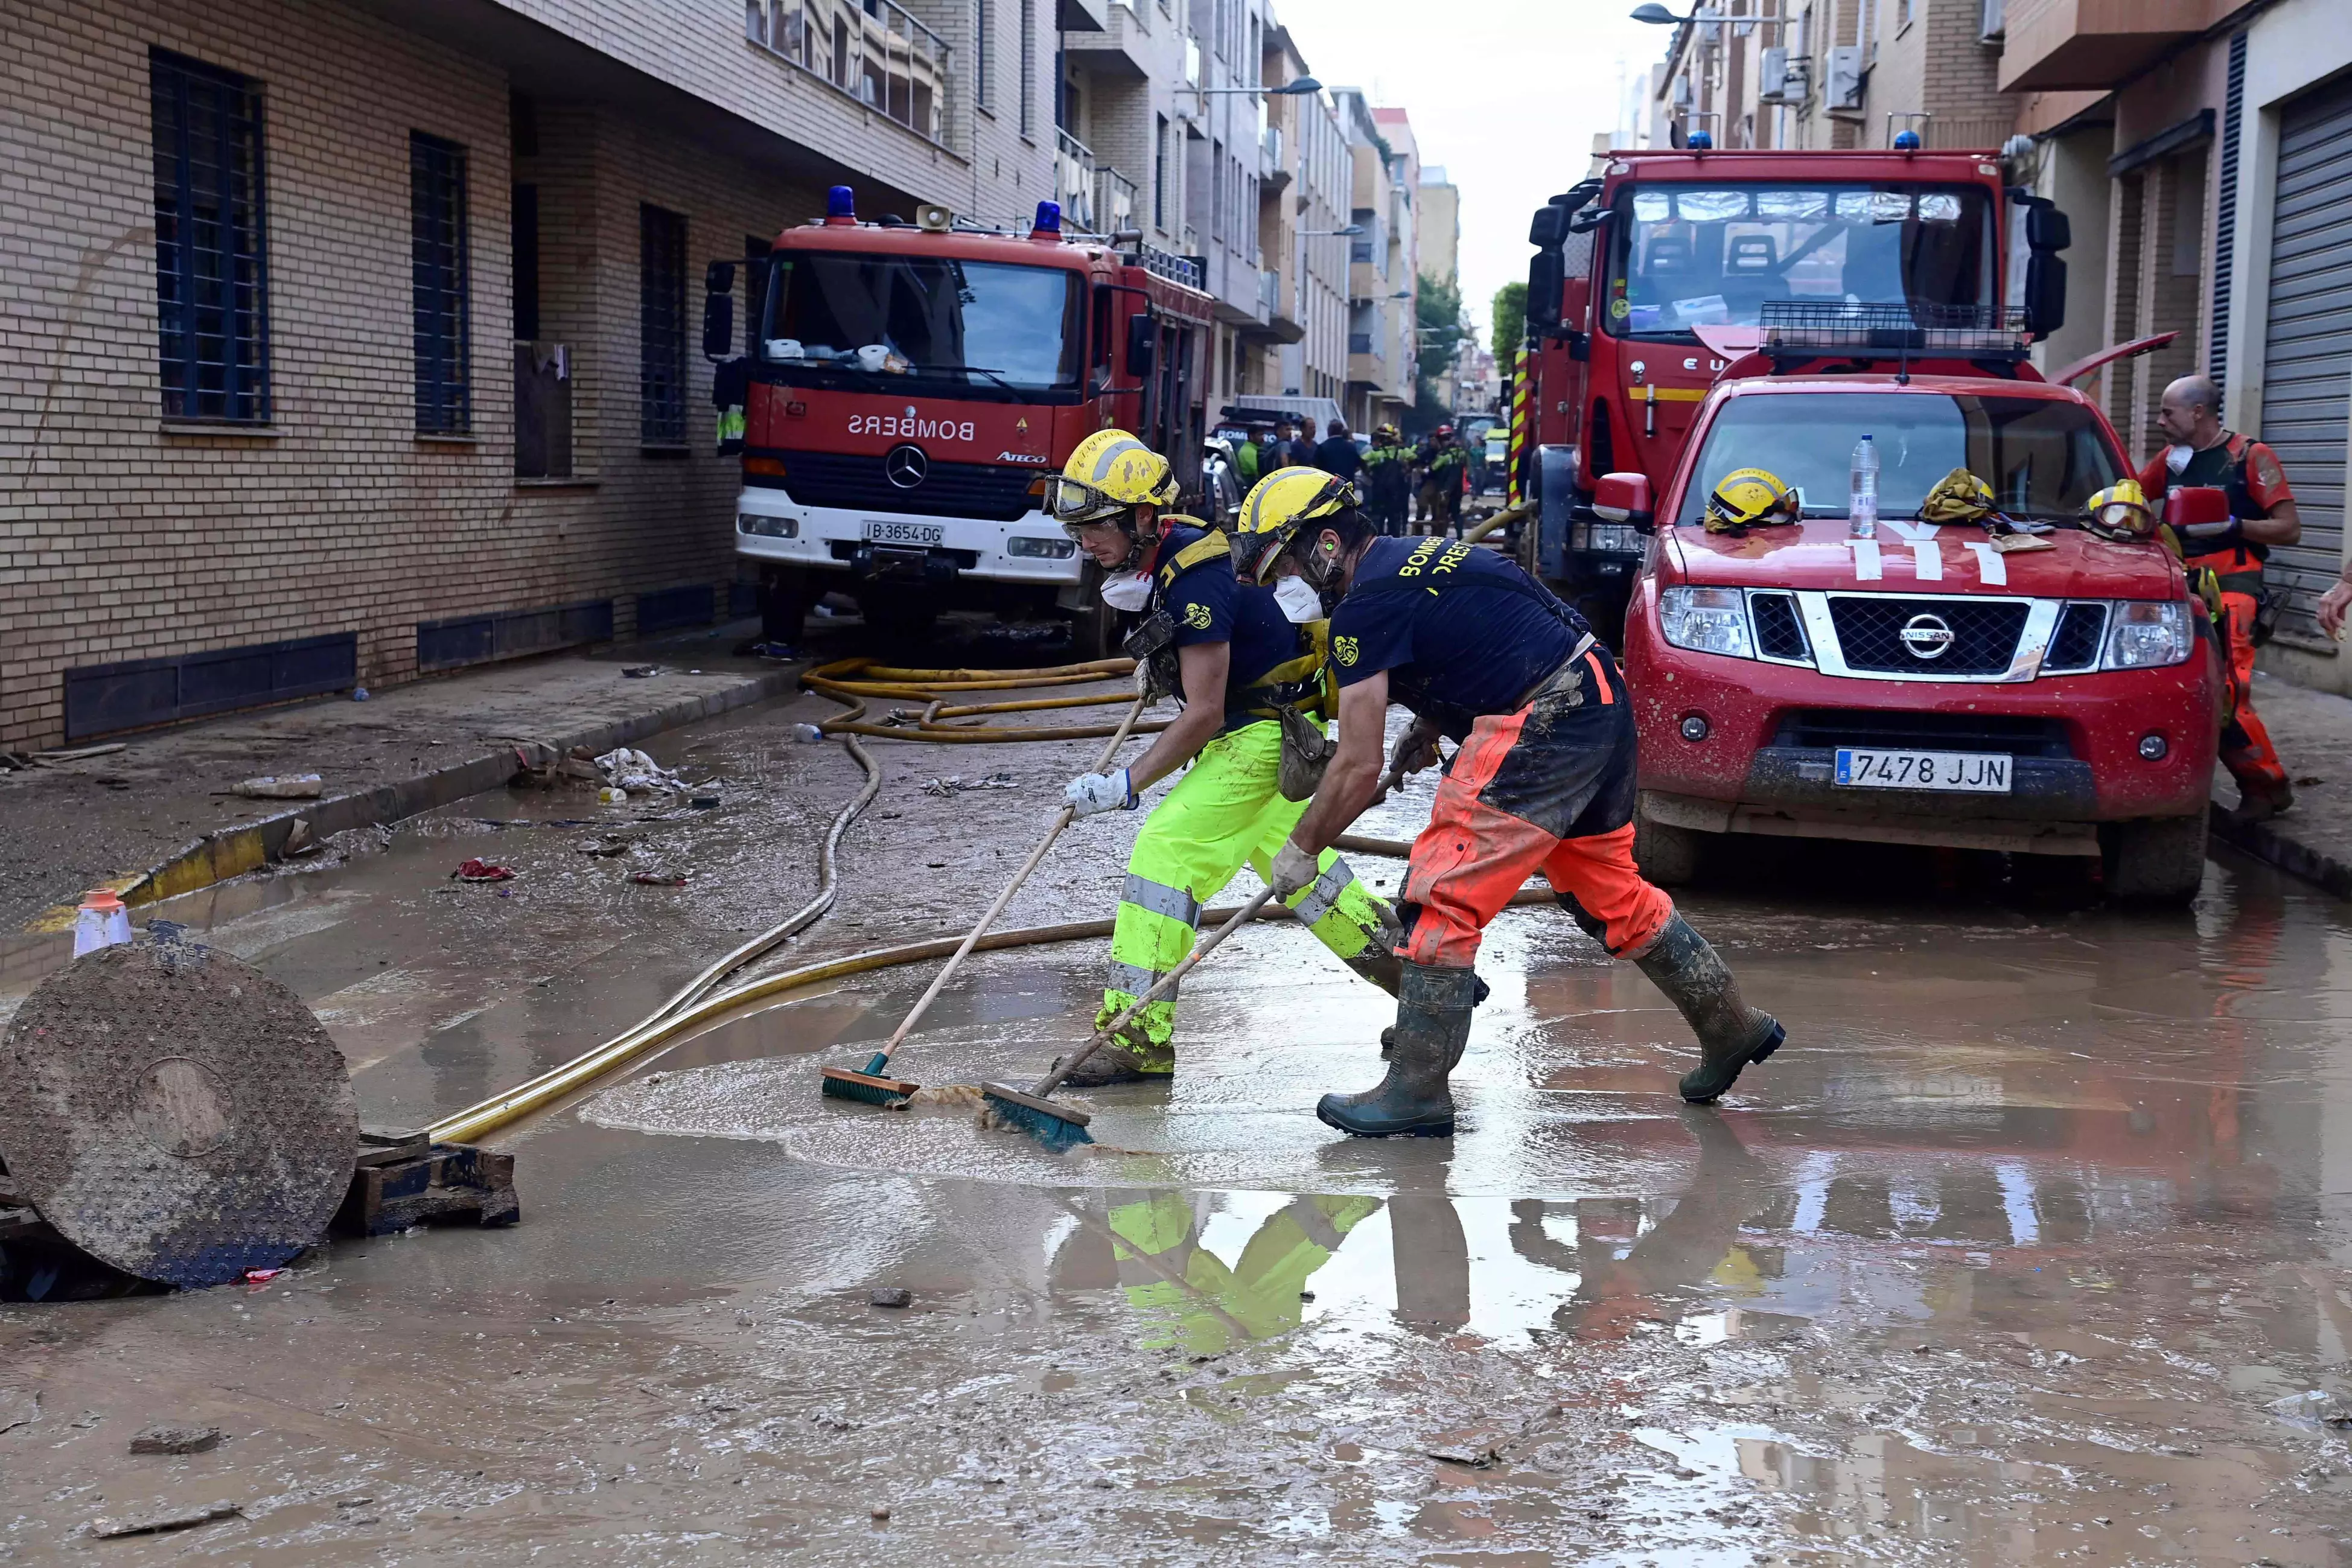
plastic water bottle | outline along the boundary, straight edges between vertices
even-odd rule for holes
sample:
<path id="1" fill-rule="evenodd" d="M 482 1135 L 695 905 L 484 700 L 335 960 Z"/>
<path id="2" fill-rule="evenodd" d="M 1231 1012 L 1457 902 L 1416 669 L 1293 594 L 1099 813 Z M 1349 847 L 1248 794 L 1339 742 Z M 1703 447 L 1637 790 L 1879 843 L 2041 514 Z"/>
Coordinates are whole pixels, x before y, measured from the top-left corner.
<path id="1" fill-rule="evenodd" d="M 1864 434 L 1857 441 L 1851 458 L 1850 507 L 1850 532 L 1855 538 L 1875 539 L 1878 516 L 1877 483 L 1879 469 L 1878 458 L 1872 436 Z"/>
<path id="2" fill-rule="evenodd" d="M 90 889 L 78 910 L 75 926 L 74 954 L 77 958 L 100 948 L 131 942 L 132 937 L 128 910 L 111 889 Z"/>

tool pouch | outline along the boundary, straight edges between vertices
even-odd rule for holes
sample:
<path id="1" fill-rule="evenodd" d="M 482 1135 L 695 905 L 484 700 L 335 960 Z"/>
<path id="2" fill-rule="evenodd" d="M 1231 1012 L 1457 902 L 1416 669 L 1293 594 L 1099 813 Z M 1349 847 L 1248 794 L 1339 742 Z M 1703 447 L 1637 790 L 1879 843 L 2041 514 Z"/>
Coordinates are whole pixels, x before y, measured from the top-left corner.
<path id="1" fill-rule="evenodd" d="M 1277 709 L 1281 737 L 1276 785 L 1284 799 L 1296 803 L 1309 799 L 1318 788 L 1337 746 L 1327 735 L 1321 724 L 1294 706 L 1286 704 Z"/>
<path id="2" fill-rule="evenodd" d="M 1162 609 L 1153 609 L 1124 641 L 1123 651 L 1138 663 L 1138 691 L 1149 704 L 1181 692 L 1181 677 L 1177 652 L 1174 646 L 1175 627 L 1172 618 Z"/>
<path id="3" fill-rule="evenodd" d="M 2291 590 L 2285 585 L 2264 581 L 2255 596 L 2256 605 L 2250 639 L 2252 646 L 2258 648 L 2267 645 L 2275 634 L 2280 620 L 2290 601 Z"/>

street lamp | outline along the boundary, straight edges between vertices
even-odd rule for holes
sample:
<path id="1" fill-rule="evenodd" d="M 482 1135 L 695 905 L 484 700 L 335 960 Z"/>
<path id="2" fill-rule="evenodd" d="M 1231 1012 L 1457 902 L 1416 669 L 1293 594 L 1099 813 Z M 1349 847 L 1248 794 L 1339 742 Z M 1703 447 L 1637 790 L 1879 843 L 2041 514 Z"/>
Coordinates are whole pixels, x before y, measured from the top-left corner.
<path id="1" fill-rule="evenodd" d="M 1221 95 L 1275 96 L 1304 96 L 1320 92 L 1322 85 L 1318 79 L 1311 76 L 1302 76 L 1280 86 L 1268 88 L 1264 86 L 1213 89 L 1183 84 L 1183 89 L 1200 97 Z"/>
<path id="2" fill-rule="evenodd" d="M 1299 231 L 1299 237 L 1358 237 L 1365 232 L 1361 225 L 1351 223 L 1344 226 L 1329 230 Z"/>
<path id="3" fill-rule="evenodd" d="M 1721 26 L 1735 22 L 1773 26 L 1783 26 L 1787 18 L 1781 16 L 1728 16 L 1706 14 L 1696 9 L 1687 16 L 1676 16 L 1660 4 L 1649 3 L 1637 6 L 1630 15 L 1630 19 L 1647 24 L 1663 25 Z"/>

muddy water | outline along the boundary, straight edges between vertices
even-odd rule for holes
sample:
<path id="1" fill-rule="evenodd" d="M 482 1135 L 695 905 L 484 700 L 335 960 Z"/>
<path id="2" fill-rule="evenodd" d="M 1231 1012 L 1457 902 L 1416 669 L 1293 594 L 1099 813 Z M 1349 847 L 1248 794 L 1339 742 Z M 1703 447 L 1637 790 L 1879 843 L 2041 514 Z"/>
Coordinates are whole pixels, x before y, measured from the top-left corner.
<path id="1" fill-rule="evenodd" d="M 229 1499 L 250 1518 L 102 1548 L 122 1561 L 513 1563 L 537 1552 L 623 1563 L 793 1561 L 2337 1563 L 2352 1560 L 2352 1461 L 2343 1432 L 2277 1402 L 2314 1387 L 2352 1394 L 2352 1099 L 2344 907 L 2239 864 L 2215 866 L 2193 918 L 2129 918 L 1923 858 L 1837 854 L 1684 900 L 1792 1041 L 1715 1111 L 1673 1101 L 1688 1037 L 1659 994 L 1543 909 L 1507 914 L 1481 962 L 1495 984 L 1459 1076 L 1463 1131 L 1453 1142 L 1350 1142 L 1311 1120 L 1316 1095 L 1374 1079 L 1379 1001 L 1293 927 L 1254 927 L 1189 984 L 1176 1082 L 1089 1094 L 1099 1148 L 1055 1158 L 950 1103 L 896 1113 L 819 1100 L 817 1066 L 864 1058 L 929 976 L 886 971 L 728 1020 L 515 1137 L 526 1219 L 512 1232 L 436 1231 L 339 1247 L 259 1289 L 0 1311 L 0 1562 L 61 1559 L 89 1519 Z M 723 811 L 646 824 L 656 854 L 694 869 L 687 897 L 630 884 L 571 826 L 479 826 L 550 816 L 546 802 L 491 801 L 332 869 L 218 890 L 192 922 L 302 986 L 345 1047 L 372 1118 L 444 1112 L 593 1043 L 656 1002 L 759 912 L 806 893 L 805 847 L 856 775 L 831 748 L 790 749 L 771 712 L 675 739 L 730 780 Z M 939 759 L 886 746 L 892 812 L 853 836 L 845 905 L 800 951 L 842 951 L 933 932 L 992 885 L 1070 768 L 1047 747 Z M 1100 952 L 1081 944 L 985 956 L 898 1063 L 928 1085 L 1031 1075 L 1082 1033 Z M 1129 818 L 1089 823 L 1012 921 L 1103 913 Z M 128 1436 L 155 1419 L 221 1425 L 223 1447 L 188 1458 L 131 1458 Z M 525 873 L 505 890 L 450 887 L 447 866 L 491 849 Z M 1016 790 L 927 797 L 922 778 L 1003 767 Z M 912 1292 L 902 1311 L 867 1304 L 885 1285 Z"/>

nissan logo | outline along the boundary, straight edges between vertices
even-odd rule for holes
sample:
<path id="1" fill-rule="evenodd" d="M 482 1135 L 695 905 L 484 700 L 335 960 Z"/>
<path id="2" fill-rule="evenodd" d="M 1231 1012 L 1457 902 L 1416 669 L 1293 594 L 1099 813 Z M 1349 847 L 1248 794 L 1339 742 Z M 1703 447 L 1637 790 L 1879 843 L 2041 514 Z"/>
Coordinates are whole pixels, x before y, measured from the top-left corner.
<path id="1" fill-rule="evenodd" d="M 1955 634 L 1944 620 L 1931 614 L 1920 614 L 1908 620 L 1897 635 L 1914 657 L 1923 659 L 1934 659 L 1945 654 L 1955 641 Z"/>
<path id="2" fill-rule="evenodd" d="M 896 488 L 909 489 L 919 486 L 927 477 L 929 463 L 927 456 L 921 448 L 911 443 L 894 447 L 887 456 L 885 461 L 885 475 Z"/>

